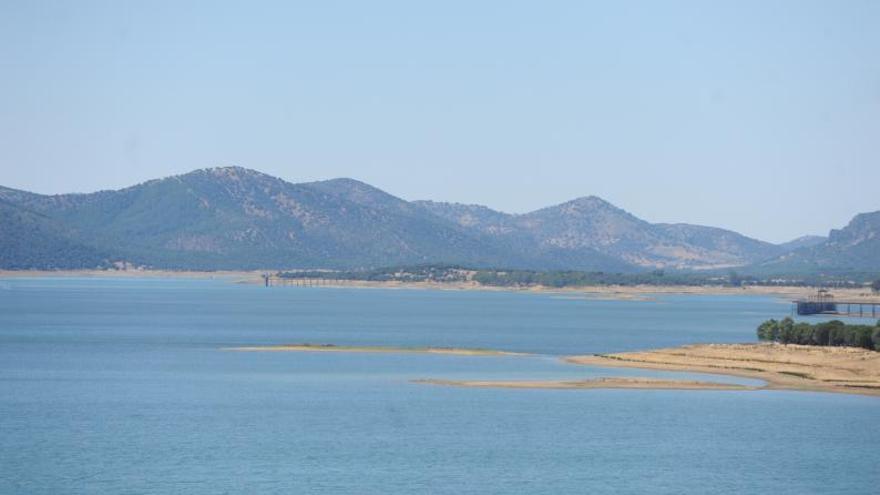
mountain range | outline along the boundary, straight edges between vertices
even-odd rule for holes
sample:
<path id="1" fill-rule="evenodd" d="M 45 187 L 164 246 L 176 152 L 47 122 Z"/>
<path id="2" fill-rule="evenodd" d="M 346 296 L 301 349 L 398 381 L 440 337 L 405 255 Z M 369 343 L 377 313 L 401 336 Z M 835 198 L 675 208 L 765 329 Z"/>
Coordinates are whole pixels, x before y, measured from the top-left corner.
<path id="1" fill-rule="evenodd" d="M 241 167 L 220 167 L 154 180 L 120 190 L 81 194 L 44 195 L 0 187 L 0 269 L 54 269 L 97 268 L 126 265 L 154 268 L 206 270 L 229 269 L 356 268 L 431 263 L 534 269 L 559 269 L 628 272 L 656 269 L 706 270 L 739 267 L 770 273 L 880 271 L 880 212 L 858 214 L 849 225 L 825 237 L 807 236 L 781 245 L 764 242 L 724 229 L 697 225 L 649 223 L 597 197 L 589 196 L 524 214 L 507 214 L 483 206 L 427 201 L 406 201 L 357 180 L 339 179 L 297 184 Z"/>

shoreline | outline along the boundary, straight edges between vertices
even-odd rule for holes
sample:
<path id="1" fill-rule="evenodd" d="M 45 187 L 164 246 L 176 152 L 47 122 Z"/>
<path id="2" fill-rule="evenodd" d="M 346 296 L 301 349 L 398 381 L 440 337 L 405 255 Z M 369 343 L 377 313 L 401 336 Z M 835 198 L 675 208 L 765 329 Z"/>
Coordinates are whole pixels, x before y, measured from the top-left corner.
<path id="1" fill-rule="evenodd" d="M 647 389 L 670 390 L 719 390 L 742 391 L 781 390 L 840 393 L 880 397 L 880 352 L 848 347 L 824 347 L 767 343 L 749 344 L 697 344 L 671 348 L 611 354 L 583 355 L 559 357 L 566 364 L 608 368 L 641 369 L 756 379 L 762 381 L 763 385 L 728 383 L 708 379 L 660 378 L 645 376 L 607 376 L 583 379 L 533 380 L 456 380 L 437 378 L 414 379 L 410 382 L 420 384 L 476 388 L 547 389 Z M 488 357 L 533 356 L 533 354 L 483 349 L 434 347 L 346 346 L 302 343 L 297 344 L 227 347 L 220 350 L 238 352 L 317 352 L 427 354 Z"/>
<path id="2" fill-rule="evenodd" d="M 576 365 L 714 374 L 762 380 L 767 384 L 757 390 L 787 390 L 840 393 L 873 396 L 880 396 L 880 352 L 848 347 L 824 347 L 769 343 L 752 344 L 700 344 L 664 349 L 603 355 L 570 356 L 563 358 L 564 362 Z"/>
<path id="3" fill-rule="evenodd" d="M 388 289 L 508 292 L 546 294 L 556 294 L 568 299 L 651 301 L 654 295 L 760 295 L 790 299 L 815 295 L 816 287 L 786 286 L 750 286 L 734 287 L 718 285 L 704 285 L 698 286 L 676 285 L 665 286 L 653 285 L 639 285 L 627 286 L 615 285 L 568 287 L 550 287 L 542 286 L 520 287 L 488 286 L 473 282 L 432 282 L 362 281 L 358 280 L 328 281 L 324 284 L 313 288 L 365 288 Z M 247 284 L 263 284 L 262 274 L 267 270 L 239 271 L 210 271 L 136 270 L 64 270 L 52 271 L 30 270 L 0 270 L 0 278 L 80 277 L 87 278 L 180 278 L 203 279 L 229 279 L 232 283 Z M 836 296 L 859 302 L 880 302 L 880 295 L 872 294 L 869 288 L 843 288 L 831 290 Z"/>

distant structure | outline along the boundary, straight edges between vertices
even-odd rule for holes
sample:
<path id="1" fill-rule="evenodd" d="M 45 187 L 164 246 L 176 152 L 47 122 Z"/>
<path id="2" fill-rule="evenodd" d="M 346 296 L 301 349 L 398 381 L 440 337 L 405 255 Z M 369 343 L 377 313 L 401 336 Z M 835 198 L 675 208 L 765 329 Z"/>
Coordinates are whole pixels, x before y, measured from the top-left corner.
<path id="1" fill-rule="evenodd" d="M 346 280 L 312 277 L 290 277 L 292 276 L 283 277 L 276 275 L 272 275 L 265 272 L 262 276 L 265 287 L 287 286 L 302 287 L 313 287 L 328 286 L 332 285 L 336 286 L 345 284 Z"/>
<path id="2" fill-rule="evenodd" d="M 829 313 L 833 314 L 837 313 L 837 305 L 832 294 L 824 288 L 820 288 L 815 296 L 811 296 L 804 300 L 795 301 L 798 315 L 804 315 L 825 314 Z"/>
<path id="3" fill-rule="evenodd" d="M 798 315 L 813 315 L 822 314 L 859 317 L 869 317 L 876 318 L 880 312 L 878 312 L 878 307 L 880 303 L 875 302 L 855 301 L 845 301 L 835 300 L 834 296 L 826 289 L 819 289 L 816 295 L 800 300 L 792 301 L 796 306 L 796 311 Z M 845 311 L 839 310 L 845 306 Z"/>

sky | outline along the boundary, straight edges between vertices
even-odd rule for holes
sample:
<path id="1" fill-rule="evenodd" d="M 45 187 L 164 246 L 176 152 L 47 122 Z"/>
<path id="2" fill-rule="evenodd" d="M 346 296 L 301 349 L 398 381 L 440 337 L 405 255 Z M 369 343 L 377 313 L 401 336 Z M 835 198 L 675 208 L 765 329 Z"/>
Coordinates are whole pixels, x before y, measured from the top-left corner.
<path id="1" fill-rule="evenodd" d="M 648 221 L 715 225 L 775 243 L 844 226 L 855 213 L 880 210 L 880 1 L 633 1 L 253 2 L 0 1 L 0 185 L 43 193 L 84 192 L 114 188 L 206 167 L 240 165 L 296 182 L 352 176 L 405 199 L 427 199 L 483 204 L 506 212 L 520 213 L 595 194 Z"/>

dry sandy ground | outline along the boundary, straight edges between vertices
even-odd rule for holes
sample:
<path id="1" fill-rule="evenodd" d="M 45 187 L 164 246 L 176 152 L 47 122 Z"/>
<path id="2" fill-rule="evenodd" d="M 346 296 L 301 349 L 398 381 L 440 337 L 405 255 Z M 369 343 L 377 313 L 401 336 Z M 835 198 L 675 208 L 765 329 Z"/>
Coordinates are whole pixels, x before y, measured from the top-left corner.
<path id="1" fill-rule="evenodd" d="M 807 390 L 880 396 L 880 352 L 854 348 L 789 345 L 764 343 L 760 344 L 703 344 L 641 352 L 567 357 L 565 361 L 573 364 L 724 374 L 765 380 L 769 389 Z"/>
<path id="2" fill-rule="evenodd" d="M 288 344 L 284 345 L 260 346 L 233 347 L 223 350 L 250 352 L 326 352 L 371 353 L 408 353 L 474 356 L 513 356 L 526 354 L 501 351 L 480 349 L 429 347 L 417 348 L 395 347 L 365 346 L 341 346 L 326 344 Z"/>

